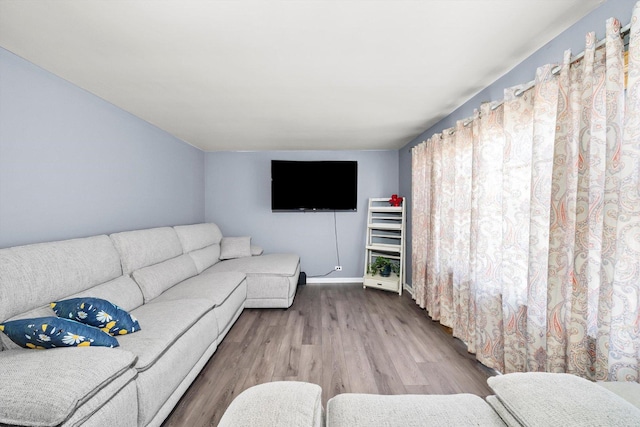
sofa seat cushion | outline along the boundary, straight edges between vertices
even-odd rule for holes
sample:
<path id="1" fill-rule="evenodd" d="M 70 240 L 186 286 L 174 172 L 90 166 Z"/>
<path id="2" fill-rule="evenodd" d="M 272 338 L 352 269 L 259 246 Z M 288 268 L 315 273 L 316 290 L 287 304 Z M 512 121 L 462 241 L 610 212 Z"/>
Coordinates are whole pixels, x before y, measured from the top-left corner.
<path id="1" fill-rule="evenodd" d="M 215 274 L 199 275 L 188 279 L 174 286 L 166 291 L 153 301 L 153 303 L 186 299 L 204 299 L 210 302 L 210 307 L 220 306 L 229 297 L 245 278 L 245 274 L 237 272 L 224 272 Z"/>
<path id="2" fill-rule="evenodd" d="M 135 371 L 131 369 L 135 361 L 135 355 L 127 351 L 101 347 L 89 348 L 74 348 L 54 349 L 46 351 L 10 350 L 0 352 L 0 366 L 4 367 L 0 384 L 0 424 L 39 426 L 55 426 L 61 424 L 71 417 L 77 409 L 100 395 L 100 402 L 93 401 L 91 405 L 96 410 L 111 398 L 135 376 Z"/>
<path id="3" fill-rule="evenodd" d="M 419 427 L 432 425 L 445 426 L 505 426 L 501 419 L 482 398 L 471 394 L 441 395 L 382 395 L 348 393 L 337 395 L 328 401 L 326 415 L 326 425 L 333 427 L 387 426 L 392 427 Z"/>
<path id="4" fill-rule="evenodd" d="M 288 426 L 286 427 L 319 427 L 323 425 L 322 392 L 320 386 L 311 383 L 291 381 L 277 381 L 253 386 L 240 393 L 230 404 L 217 427 Z"/>
<path id="5" fill-rule="evenodd" d="M 505 424 L 510 427 L 520 427 L 521 425 L 517 420 L 508 410 L 500 401 L 495 395 L 490 395 L 485 398 L 486 401 L 492 408 L 502 419 Z"/>
<path id="6" fill-rule="evenodd" d="M 129 351 L 138 357 L 135 367 L 139 371 L 144 371 L 153 365 L 173 344 L 177 340 L 188 331 L 190 327 L 212 309 L 209 302 L 203 299 L 184 299 L 173 301 L 162 301 L 146 304 L 131 312 L 135 316 L 143 327 L 138 333 L 117 337 L 121 348 Z M 212 331 L 213 337 L 211 341 L 215 340 L 218 331 Z"/>
<path id="7" fill-rule="evenodd" d="M 268 255 L 255 256 L 221 261 L 201 273 L 204 276 L 221 272 L 232 271 L 244 272 L 247 277 L 247 300 L 244 307 L 255 308 L 287 308 L 292 304 L 296 289 L 300 266 L 299 256 L 294 254 L 266 254 Z"/>
<path id="8" fill-rule="evenodd" d="M 73 427 L 136 426 L 138 425 L 138 400 L 136 384 L 137 380 L 137 372 L 134 368 L 130 370 L 102 390 L 80 408 L 63 424 L 59 427 Z M 105 396 L 111 396 L 106 399 Z"/>
<path id="9" fill-rule="evenodd" d="M 599 426 L 640 426 L 640 409 L 607 389 L 587 380 L 570 374 L 528 372 L 530 373 L 515 373 L 491 377 L 487 381 L 501 403 L 518 422 L 525 426 L 584 426 L 588 425 Z"/>
<path id="10" fill-rule="evenodd" d="M 170 411 L 178 402 L 179 398 L 185 391 L 217 347 L 215 332 L 211 338 L 209 332 L 218 330 L 216 317 L 213 311 L 209 311 L 194 325 L 187 331 L 148 369 L 143 372 L 139 372 L 136 382 L 138 393 L 139 416 L 137 426 L 160 426 Z M 209 398 L 211 397 L 201 393 L 199 397 Z M 196 425 L 186 422 L 185 426 Z"/>
<path id="11" fill-rule="evenodd" d="M 247 283 L 244 279 L 240 284 L 224 302 L 222 305 L 217 306 L 213 309 L 218 323 L 219 333 L 217 339 L 218 343 L 222 342 L 229 330 L 245 308 L 245 304 L 247 297 Z"/>
<path id="12" fill-rule="evenodd" d="M 258 275 L 291 276 L 295 275 L 299 262 L 299 256 L 295 254 L 268 254 L 266 255 L 245 257 L 227 260 L 219 262 L 203 272 L 203 274 L 208 274 L 214 272 L 224 272 L 231 271 L 242 272 L 248 275 Z"/>

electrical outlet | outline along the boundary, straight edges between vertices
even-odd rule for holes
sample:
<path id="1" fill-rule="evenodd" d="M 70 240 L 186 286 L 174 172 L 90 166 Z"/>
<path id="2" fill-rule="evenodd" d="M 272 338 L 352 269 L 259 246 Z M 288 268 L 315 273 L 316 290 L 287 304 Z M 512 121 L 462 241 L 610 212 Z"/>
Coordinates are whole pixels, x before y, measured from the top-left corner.
<path id="1" fill-rule="evenodd" d="M 338 265 L 334 267 L 335 271 L 342 271 L 342 266 Z"/>

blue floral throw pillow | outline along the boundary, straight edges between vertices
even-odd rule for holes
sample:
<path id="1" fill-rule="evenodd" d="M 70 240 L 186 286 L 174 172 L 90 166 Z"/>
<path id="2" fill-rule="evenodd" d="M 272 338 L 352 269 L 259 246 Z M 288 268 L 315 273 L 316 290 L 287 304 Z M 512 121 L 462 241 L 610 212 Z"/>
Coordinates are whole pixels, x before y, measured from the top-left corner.
<path id="1" fill-rule="evenodd" d="M 4 332 L 12 341 L 21 347 L 35 349 L 47 349 L 61 347 L 72 347 L 95 346 L 116 347 L 120 344 L 115 338 L 97 328 L 71 320 L 51 316 L 47 317 L 24 319 L 9 321 L 0 324 L 0 331 Z"/>
<path id="2" fill-rule="evenodd" d="M 88 298 L 75 298 L 53 302 L 50 305 L 58 317 L 73 320 L 99 328 L 110 335 L 122 335 L 140 330 L 140 326 L 136 318 L 123 309 L 112 303 L 103 299 L 86 297 Z"/>

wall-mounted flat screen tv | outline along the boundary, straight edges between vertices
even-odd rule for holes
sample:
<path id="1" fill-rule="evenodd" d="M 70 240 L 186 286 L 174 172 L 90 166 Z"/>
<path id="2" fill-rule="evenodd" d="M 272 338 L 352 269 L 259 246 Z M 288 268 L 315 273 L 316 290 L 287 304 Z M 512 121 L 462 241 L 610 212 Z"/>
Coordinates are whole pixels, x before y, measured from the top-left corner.
<path id="1" fill-rule="evenodd" d="M 357 161 L 303 161 L 271 160 L 271 197 L 272 211 L 357 211 Z"/>

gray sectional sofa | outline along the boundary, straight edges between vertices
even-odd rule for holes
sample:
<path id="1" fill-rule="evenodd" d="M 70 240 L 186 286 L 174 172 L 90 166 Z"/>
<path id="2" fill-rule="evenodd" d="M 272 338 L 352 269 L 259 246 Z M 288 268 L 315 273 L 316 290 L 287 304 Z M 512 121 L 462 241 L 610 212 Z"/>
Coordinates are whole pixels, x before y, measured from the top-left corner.
<path id="1" fill-rule="evenodd" d="M 119 347 L 58 348 L 40 351 L 21 348 L 0 332 L 0 425 L 47 426 L 87 425 L 156 426 L 162 423 L 214 352 L 245 307 L 286 308 L 293 303 L 300 269 L 299 256 L 292 254 L 263 254 L 259 247 L 249 245 L 249 238 L 224 238 L 215 223 L 201 224 L 140 230 L 10 248 L 0 250 L 0 321 L 56 315 L 49 306 L 50 302 L 73 297 L 93 297 L 105 299 L 128 311 L 138 319 L 141 329 L 135 333 L 117 336 Z"/>
<path id="2" fill-rule="evenodd" d="M 491 377 L 487 381 L 495 394 L 484 399 L 471 394 L 433 395 L 386 395 L 343 393 L 329 399 L 325 413 L 321 403 L 322 390 L 318 385 L 304 382 L 284 381 L 262 384 L 249 388 L 238 395 L 226 410 L 218 427 L 250 427 L 258 425 L 265 427 L 293 426 L 300 427 L 366 427 L 375 426 L 398 427 L 439 426 L 461 427 L 465 426 L 510 427 L 532 426 L 541 427 L 559 426 L 566 427 L 640 427 L 640 384 L 636 382 L 608 382 L 594 383 L 570 374 L 540 373 L 516 373 Z"/>

